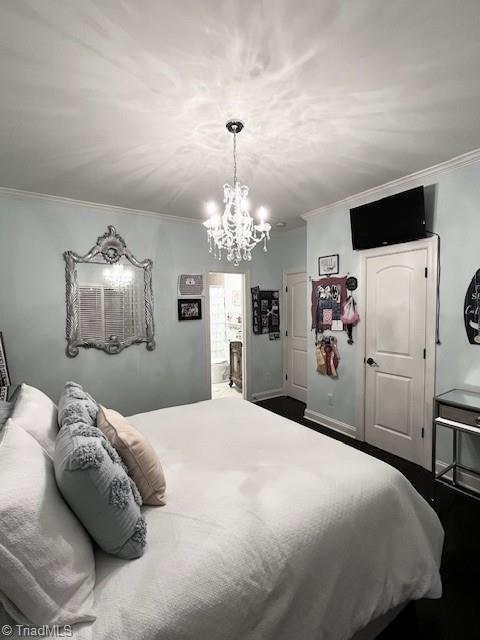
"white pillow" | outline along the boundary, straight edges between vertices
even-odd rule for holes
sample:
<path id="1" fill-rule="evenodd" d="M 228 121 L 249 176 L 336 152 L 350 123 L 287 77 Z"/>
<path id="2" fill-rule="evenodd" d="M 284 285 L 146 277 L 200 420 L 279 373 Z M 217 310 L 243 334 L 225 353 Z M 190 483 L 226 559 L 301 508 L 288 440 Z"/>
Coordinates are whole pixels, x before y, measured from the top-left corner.
<path id="1" fill-rule="evenodd" d="M 16 423 L 33 436 L 46 452 L 51 459 L 53 459 L 55 446 L 56 437 L 58 430 L 57 407 L 43 392 L 26 384 L 22 384 L 17 395 L 13 411 L 11 417 Z"/>
<path id="2" fill-rule="evenodd" d="M 33 437 L 21 428 L 10 417 L 0 434 L 0 599 L 9 615 L 21 624 L 46 625 L 63 625 L 96 620 L 92 612 L 95 577 L 95 568 L 92 544 L 84 529 L 63 500 L 56 486 L 52 462 Z"/>

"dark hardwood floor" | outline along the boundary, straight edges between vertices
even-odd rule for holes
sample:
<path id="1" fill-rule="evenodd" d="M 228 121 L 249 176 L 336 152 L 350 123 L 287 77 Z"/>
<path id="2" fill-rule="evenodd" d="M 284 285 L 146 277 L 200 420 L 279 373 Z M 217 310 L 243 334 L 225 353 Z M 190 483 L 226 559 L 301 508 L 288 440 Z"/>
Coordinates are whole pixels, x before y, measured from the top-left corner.
<path id="1" fill-rule="evenodd" d="M 438 486 L 436 493 L 436 509 L 445 530 L 445 540 L 441 571 L 443 586 L 443 597 L 439 600 L 421 600 L 409 605 L 385 631 L 379 636 L 379 640 L 405 640 L 420 639 L 453 640 L 480 640 L 480 501 L 457 493 L 445 486 Z M 303 418 L 305 404 L 286 396 L 258 402 L 259 406 L 291 419 L 305 426 L 378 458 L 399 469 L 426 500 L 430 500 L 432 484 L 430 474 L 423 468 L 363 442 L 356 441 Z"/>

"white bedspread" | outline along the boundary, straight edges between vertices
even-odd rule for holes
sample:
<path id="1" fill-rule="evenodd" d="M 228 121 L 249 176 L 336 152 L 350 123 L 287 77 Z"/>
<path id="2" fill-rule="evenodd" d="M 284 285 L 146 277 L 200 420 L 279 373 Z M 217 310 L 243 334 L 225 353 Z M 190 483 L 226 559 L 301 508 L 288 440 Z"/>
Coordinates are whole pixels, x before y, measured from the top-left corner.
<path id="1" fill-rule="evenodd" d="M 392 607 L 411 599 L 441 597 L 441 583 L 438 571 L 444 532 L 433 510 L 397 470 L 350 447 L 239 399 L 221 399 L 136 415 L 129 419 L 150 439 L 159 454 L 167 479 L 167 506 L 144 509 L 148 526 L 148 545 L 143 558 L 128 562 L 98 552 L 96 594 L 97 622 L 74 635 L 85 640 L 344 640 Z"/>

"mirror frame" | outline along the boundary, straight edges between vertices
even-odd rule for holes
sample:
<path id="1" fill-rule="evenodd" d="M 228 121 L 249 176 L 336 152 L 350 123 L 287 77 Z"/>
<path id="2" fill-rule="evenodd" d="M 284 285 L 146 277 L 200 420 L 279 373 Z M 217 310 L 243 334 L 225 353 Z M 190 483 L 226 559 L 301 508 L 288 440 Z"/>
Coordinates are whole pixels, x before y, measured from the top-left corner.
<path id="1" fill-rule="evenodd" d="M 79 347 L 92 348 L 102 350 L 111 355 L 119 353 L 129 346 L 145 342 L 148 351 L 153 351 L 156 345 L 154 335 L 152 272 L 152 260 L 148 259 L 140 261 L 135 258 L 128 248 L 124 240 L 116 231 L 115 226 L 109 225 L 106 233 L 98 238 L 94 247 L 86 254 L 82 256 L 72 251 L 64 252 L 66 283 L 66 307 L 67 317 L 66 322 L 67 356 L 73 358 L 79 354 Z M 122 340 L 112 335 L 109 341 L 86 340 L 81 338 L 79 326 L 79 309 L 77 264 L 97 262 L 99 257 L 104 259 L 105 264 L 115 264 L 124 256 L 133 266 L 143 269 L 144 275 L 144 299 L 146 332 L 145 336 L 132 337 L 126 340 Z"/>

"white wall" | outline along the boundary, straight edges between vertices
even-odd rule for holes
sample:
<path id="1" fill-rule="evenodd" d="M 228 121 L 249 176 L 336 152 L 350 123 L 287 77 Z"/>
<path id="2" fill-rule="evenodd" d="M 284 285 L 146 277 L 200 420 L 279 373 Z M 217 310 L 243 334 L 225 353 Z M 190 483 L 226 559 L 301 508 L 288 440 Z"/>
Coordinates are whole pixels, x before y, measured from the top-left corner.
<path id="1" fill-rule="evenodd" d="M 477 241 L 480 236 L 480 162 L 429 175 L 427 179 L 417 178 L 387 190 L 380 197 L 425 184 L 428 227 L 441 236 L 440 336 L 441 344 L 437 347 L 436 376 L 436 394 L 454 387 L 473 387 L 480 391 L 480 346 L 469 345 L 464 328 L 463 306 L 466 289 L 474 273 L 480 266 L 480 254 Z M 355 370 L 356 344 L 348 346 L 346 334 L 342 334 L 339 340 L 341 363 L 337 380 L 317 375 L 314 364 L 314 338 L 312 333 L 308 343 L 309 379 L 307 408 L 355 427 L 355 394 L 358 388 Z M 378 198 L 359 198 L 354 205 L 346 203 L 334 205 L 326 211 L 309 218 L 307 222 L 307 273 L 314 276 L 318 273 L 317 260 L 320 255 L 340 253 L 340 274 L 348 272 L 358 276 L 358 252 L 352 251 L 349 215 L 349 208 Z M 465 463 L 480 466 L 480 445 L 465 438 L 462 449 Z M 442 436 L 438 458 L 445 460 L 449 454 L 449 441 Z M 334 406 L 328 404 L 328 393 L 334 393 Z M 359 308 L 359 313 L 362 318 L 364 309 Z"/>
<path id="2" fill-rule="evenodd" d="M 131 214 L 108 208 L 58 199 L 38 198 L 0 191 L 0 329 L 4 334 L 12 378 L 17 382 L 25 381 L 42 389 L 54 399 L 58 398 L 65 380 L 76 380 L 85 386 L 100 402 L 129 414 L 208 398 L 210 392 L 205 374 L 207 353 L 206 329 L 208 320 L 204 309 L 203 320 L 179 323 L 177 319 L 177 278 L 180 273 L 207 272 L 221 264 L 209 256 L 204 229 L 200 224 L 174 222 L 159 217 Z M 66 249 L 85 254 L 112 223 L 138 259 L 151 258 L 153 262 L 154 313 L 157 349 L 148 353 L 143 345 L 134 345 L 114 357 L 96 350 L 80 349 L 80 353 L 74 360 L 65 356 L 65 278 L 62 254 Z M 282 382 L 282 350 L 280 341 L 269 341 L 267 336 L 251 336 L 250 391 L 261 392 L 280 387 Z M 238 270 L 249 270 L 251 285 L 259 285 L 263 288 L 282 288 L 283 253 L 290 233 L 274 233 L 268 254 L 264 254 L 260 247 L 255 250 L 253 260 Z M 295 235 L 295 247 L 302 248 Z"/>

